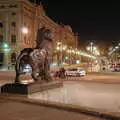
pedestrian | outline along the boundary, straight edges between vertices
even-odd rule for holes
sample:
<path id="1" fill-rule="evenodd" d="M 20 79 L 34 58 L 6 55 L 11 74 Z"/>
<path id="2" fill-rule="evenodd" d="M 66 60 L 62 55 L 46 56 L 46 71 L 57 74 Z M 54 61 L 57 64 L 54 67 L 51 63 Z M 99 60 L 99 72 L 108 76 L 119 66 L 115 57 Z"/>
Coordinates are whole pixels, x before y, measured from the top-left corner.
<path id="1" fill-rule="evenodd" d="M 65 78 L 65 71 L 64 67 L 60 69 L 60 76 L 61 78 Z"/>

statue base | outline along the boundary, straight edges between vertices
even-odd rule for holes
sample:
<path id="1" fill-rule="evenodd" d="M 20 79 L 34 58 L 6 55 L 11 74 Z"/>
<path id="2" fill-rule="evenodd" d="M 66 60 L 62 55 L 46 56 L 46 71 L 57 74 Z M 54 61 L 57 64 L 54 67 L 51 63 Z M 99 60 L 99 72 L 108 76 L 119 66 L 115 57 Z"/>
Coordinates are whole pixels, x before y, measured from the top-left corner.
<path id="1" fill-rule="evenodd" d="M 62 86 L 64 84 L 60 81 L 51 81 L 51 82 L 39 84 L 39 83 L 26 84 L 16 83 L 12 83 L 6 84 L 1 87 L 1 93 L 8 93 L 21 94 L 28 95 L 26 94 L 31 94 L 37 92 L 41 92 L 45 90 L 56 88 L 58 88 Z"/>

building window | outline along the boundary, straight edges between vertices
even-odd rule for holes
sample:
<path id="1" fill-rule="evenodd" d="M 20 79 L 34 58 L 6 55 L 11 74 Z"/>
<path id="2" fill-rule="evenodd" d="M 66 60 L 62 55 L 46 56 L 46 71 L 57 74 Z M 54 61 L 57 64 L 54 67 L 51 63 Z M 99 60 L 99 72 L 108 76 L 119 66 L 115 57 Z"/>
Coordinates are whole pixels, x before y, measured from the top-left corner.
<path id="1" fill-rule="evenodd" d="M 12 27 L 16 27 L 16 22 L 13 22 L 11 23 Z"/>
<path id="2" fill-rule="evenodd" d="M 0 45 L 3 41 L 3 35 L 0 35 Z"/>
<path id="3" fill-rule="evenodd" d="M 12 53 L 11 56 L 11 63 L 14 64 L 15 64 L 16 60 L 16 53 Z"/>
<path id="4" fill-rule="evenodd" d="M 12 12 L 13 17 L 15 15 L 17 14 L 14 12 Z"/>
<path id="5" fill-rule="evenodd" d="M 15 44 L 16 42 L 16 35 L 12 35 L 11 38 L 11 43 Z"/>
<path id="6" fill-rule="evenodd" d="M 3 28 L 3 23 L 0 22 L 0 28 Z"/>
<path id="7" fill-rule="evenodd" d="M 17 8 L 17 5 L 9 5 L 10 8 Z"/>
<path id="8" fill-rule="evenodd" d="M 2 66 L 4 62 L 4 53 L 0 53 L 0 66 Z"/>
<path id="9" fill-rule="evenodd" d="M 5 8 L 7 6 L 1 5 L 0 8 Z"/>

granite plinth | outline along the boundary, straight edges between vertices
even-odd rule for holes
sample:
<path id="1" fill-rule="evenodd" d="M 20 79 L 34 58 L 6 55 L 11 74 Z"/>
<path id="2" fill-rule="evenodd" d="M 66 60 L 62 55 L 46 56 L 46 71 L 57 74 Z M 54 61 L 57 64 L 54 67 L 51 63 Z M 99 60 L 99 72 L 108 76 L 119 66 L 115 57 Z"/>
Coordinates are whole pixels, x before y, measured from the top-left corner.
<path id="1" fill-rule="evenodd" d="M 51 82 L 39 84 L 40 83 L 25 84 L 16 83 L 12 83 L 6 84 L 1 87 L 1 93 L 7 93 L 22 94 L 31 94 L 37 92 L 41 92 L 45 90 L 56 88 L 58 88 L 62 86 L 64 84 L 60 81 L 51 81 Z"/>

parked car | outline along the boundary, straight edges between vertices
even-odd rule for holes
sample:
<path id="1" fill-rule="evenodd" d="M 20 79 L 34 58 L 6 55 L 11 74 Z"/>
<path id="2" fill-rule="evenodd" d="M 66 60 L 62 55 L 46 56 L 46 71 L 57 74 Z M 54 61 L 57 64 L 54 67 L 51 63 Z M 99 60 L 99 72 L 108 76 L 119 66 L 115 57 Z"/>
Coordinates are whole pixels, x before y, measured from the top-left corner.
<path id="1" fill-rule="evenodd" d="M 86 75 L 86 71 L 81 68 L 71 68 L 69 69 L 68 69 L 65 71 L 65 75 L 68 76 L 80 76 L 78 77 L 82 76 L 85 76 Z"/>
<path id="2" fill-rule="evenodd" d="M 120 70 L 120 64 L 110 64 L 109 66 L 109 70 L 113 72 L 119 72 Z"/>
<path id="3" fill-rule="evenodd" d="M 115 70 L 115 64 L 109 64 L 108 66 L 108 70 L 110 70 L 112 72 L 116 71 Z"/>

